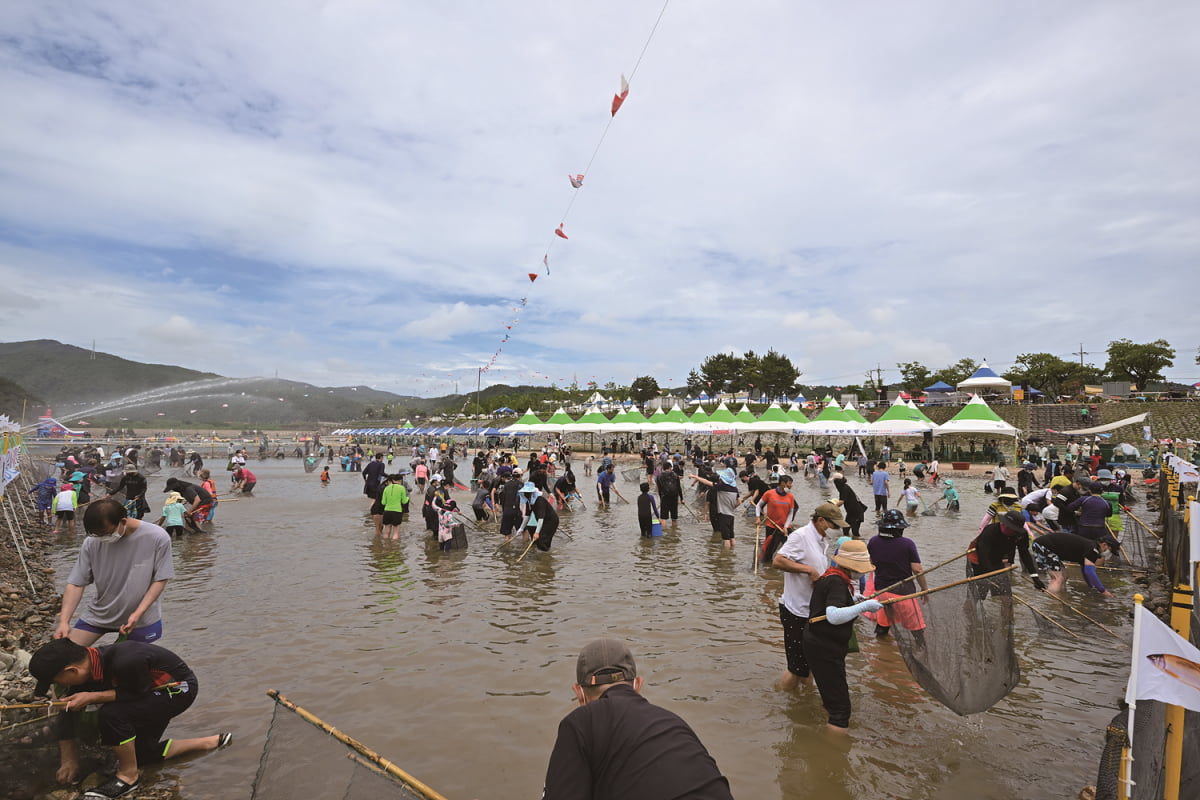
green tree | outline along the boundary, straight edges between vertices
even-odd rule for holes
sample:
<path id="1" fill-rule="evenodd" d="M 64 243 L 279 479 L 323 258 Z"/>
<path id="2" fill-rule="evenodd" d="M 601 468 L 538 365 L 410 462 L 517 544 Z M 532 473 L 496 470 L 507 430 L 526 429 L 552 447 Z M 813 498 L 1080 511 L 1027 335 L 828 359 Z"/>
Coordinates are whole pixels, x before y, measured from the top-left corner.
<path id="1" fill-rule="evenodd" d="M 649 400 L 658 396 L 661 390 L 656 380 L 650 376 L 641 376 L 634 379 L 630 387 L 630 394 L 633 400 L 639 403 L 644 403 Z"/>
<path id="2" fill-rule="evenodd" d="M 901 373 L 901 384 L 904 390 L 910 393 L 918 393 L 925 387 L 934 383 L 930 379 L 932 374 L 928 368 L 918 362 L 913 361 L 895 364 Z"/>
<path id="3" fill-rule="evenodd" d="M 707 388 L 704 378 L 694 369 L 689 372 L 686 382 L 686 388 L 689 394 L 696 396 L 703 392 L 706 392 Z"/>
<path id="4" fill-rule="evenodd" d="M 770 398 L 783 394 L 792 394 L 801 373 L 789 358 L 777 352 L 772 348 L 765 354 L 757 359 L 757 381 L 753 381 L 758 389 Z"/>
<path id="5" fill-rule="evenodd" d="M 1113 380 L 1128 380 L 1135 384 L 1139 390 L 1145 391 L 1150 382 L 1163 381 L 1162 370 L 1174 365 L 1175 351 L 1166 340 L 1160 339 L 1153 342 L 1142 344 L 1134 343 L 1126 338 L 1110 342 L 1107 350 L 1108 360 L 1103 371 Z"/>
<path id="6" fill-rule="evenodd" d="M 1091 365 L 1082 365 L 1071 361 L 1067 361 L 1048 353 L 1027 353 L 1018 356 L 1013 368 L 1002 376 L 1016 384 L 1038 389 L 1050 397 L 1075 394 L 1081 391 L 1084 384 L 1099 379 L 1099 370 Z"/>
<path id="7" fill-rule="evenodd" d="M 706 358 L 700 368 L 701 376 L 705 384 L 704 390 L 710 395 L 723 392 L 736 390 L 742 381 L 742 359 L 732 354 L 724 353 L 717 353 Z"/>
<path id="8" fill-rule="evenodd" d="M 929 377 L 935 381 L 940 380 L 952 386 L 956 386 L 960 382 L 971 376 L 979 367 L 977 362 L 969 358 L 963 358 L 957 362 L 936 372 Z"/>

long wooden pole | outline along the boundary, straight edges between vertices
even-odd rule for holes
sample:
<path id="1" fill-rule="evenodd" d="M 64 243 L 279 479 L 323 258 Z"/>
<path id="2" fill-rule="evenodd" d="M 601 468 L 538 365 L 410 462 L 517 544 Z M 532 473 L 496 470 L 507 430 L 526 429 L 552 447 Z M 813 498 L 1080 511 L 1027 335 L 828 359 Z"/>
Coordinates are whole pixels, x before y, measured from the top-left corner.
<path id="1" fill-rule="evenodd" d="M 447 800 L 445 797 L 360 742 L 326 723 L 314 715 L 283 697 L 277 690 L 270 690 L 266 693 L 280 705 L 295 713 L 303 719 L 359 753 L 371 763 L 403 782 L 408 788 L 416 792 L 428 800 Z"/>
<path id="2" fill-rule="evenodd" d="M 937 587 L 906 595 L 896 597 L 881 601 L 881 605 L 890 605 L 895 603 L 920 597 L 950 588 L 1006 573 L 1016 569 L 1016 564 L 1004 568 L 980 575 L 974 576 Z M 826 620 L 826 615 L 822 615 L 810 618 L 809 624 Z"/>
<path id="3" fill-rule="evenodd" d="M 522 560 L 532 547 L 534 543 L 534 539 L 531 538 L 530 542 L 522 553 L 518 558 L 516 563 L 518 563 Z"/>
<path id="4" fill-rule="evenodd" d="M 1111 635 L 1115 638 L 1120 639 L 1120 636 L 1099 622 L 1073 606 L 1069 603 L 1048 591 L 1042 593 L 1051 597 L 1073 611 L 1102 629 Z"/>
<path id="5" fill-rule="evenodd" d="M 1074 638 L 1079 639 L 1078 635 L 1068 629 L 1018 596 L 1013 595 L 1014 599 L 1042 618 L 1066 632 Z"/>
<path id="6" fill-rule="evenodd" d="M 960 554 L 929 568 L 928 570 L 923 570 L 921 574 L 926 575 L 967 555 L 974 551 L 974 547 Z M 879 595 L 889 591 L 905 583 L 915 579 L 916 575 L 910 577 L 897 582 L 885 588 L 874 591 L 870 598 L 871 599 Z"/>
<path id="7" fill-rule="evenodd" d="M 1145 530 L 1153 535 L 1157 539 L 1161 540 L 1161 536 L 1138 517 L 1132 513 L 1129 508 L 1125 506 L 1120 506 L 1130 517 L 1132 519 Z"/>

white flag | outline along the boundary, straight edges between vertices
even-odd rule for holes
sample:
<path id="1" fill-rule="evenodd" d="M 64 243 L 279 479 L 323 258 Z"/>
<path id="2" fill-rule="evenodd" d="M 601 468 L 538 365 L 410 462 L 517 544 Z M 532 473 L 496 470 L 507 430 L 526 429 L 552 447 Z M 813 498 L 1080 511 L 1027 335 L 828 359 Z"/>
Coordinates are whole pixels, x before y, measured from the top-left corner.
<path id="1" fill-rule="evenodd" d="M 1200 651 L 1176 633 L 1140 604 L 1136 609 L 1137 636 L 1135 636 L 1133 673 L 1137 677 L 1127 686 L 1126 701 L 1131 704 L 1138 700 L 1157 700 L 1200 712 Z"/>
<path id="2" fill-rule="evenodd" d="M 1191 552 L 1190 559 L 1193 564 L 1200 562 L 1200 502 L 1190 502 L 1190 518 L 1189 535 Z"/>

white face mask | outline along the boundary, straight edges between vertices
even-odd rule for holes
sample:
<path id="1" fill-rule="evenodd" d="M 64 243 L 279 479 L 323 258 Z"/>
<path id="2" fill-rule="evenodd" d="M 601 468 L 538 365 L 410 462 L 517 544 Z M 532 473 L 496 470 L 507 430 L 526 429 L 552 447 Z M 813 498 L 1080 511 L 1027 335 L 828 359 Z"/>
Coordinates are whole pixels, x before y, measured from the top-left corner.
<path id="1" fill-rule="evenodd" d="M 126 520 L 122 520 L 112 533 L 104 535 L 89 535 L 89 537 L 101 543 L 109 543 L 120 539 L 127 533 L 126 526 Z"/>

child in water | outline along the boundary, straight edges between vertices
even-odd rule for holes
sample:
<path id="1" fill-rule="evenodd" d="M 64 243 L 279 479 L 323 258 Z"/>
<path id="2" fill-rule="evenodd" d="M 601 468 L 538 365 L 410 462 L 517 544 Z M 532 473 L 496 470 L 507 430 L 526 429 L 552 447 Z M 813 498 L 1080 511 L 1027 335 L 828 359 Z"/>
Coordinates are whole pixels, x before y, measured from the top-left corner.
<path id="1" fill-rule="evenodd" d="M 167 497 L 162 510 L 162 516 L 157 520 L 156 524 L 163 526 L 170 536 L 181 539 L 184 533 L 184 515 L 186 510 L 183 496 L 177 492 L 173 492 Z"/>
<path id="2" fill-rule="evenodd" d="M 960 511 L 960 506 L 959 495 L 951 478 L 944 481 L 944 489 L 942 495 L 942 499 L 946 501 L 947 510 L 954 512 Z"/>
<path id="3" fill-rule="evenodd" d="M 320 476 L 320 480 L 323 486 L 327 486 L 330 484 L 331 480 L 328 466 L 325 466 Z"/>
<path id="4" fill-rule="evenodd" d="M 918 489 L 912 485 L 911 479 L 904 479 L 904 487 L 901 493 L 906 505 L 906 515 L 910 517 L 916 517 L 920 499 L 920 494 Z"/>

